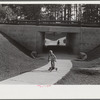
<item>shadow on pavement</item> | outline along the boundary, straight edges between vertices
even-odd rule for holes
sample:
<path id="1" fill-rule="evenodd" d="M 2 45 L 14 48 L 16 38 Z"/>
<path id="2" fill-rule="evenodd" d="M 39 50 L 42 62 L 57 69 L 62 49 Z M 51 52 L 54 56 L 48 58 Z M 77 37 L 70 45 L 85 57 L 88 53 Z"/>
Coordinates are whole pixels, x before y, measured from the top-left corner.
<path id="1" fill-rule="evenodd" d="M 49 69 L 45 70 L 34 70 L 30 72 L 51 72 L 47 70 Z"/>

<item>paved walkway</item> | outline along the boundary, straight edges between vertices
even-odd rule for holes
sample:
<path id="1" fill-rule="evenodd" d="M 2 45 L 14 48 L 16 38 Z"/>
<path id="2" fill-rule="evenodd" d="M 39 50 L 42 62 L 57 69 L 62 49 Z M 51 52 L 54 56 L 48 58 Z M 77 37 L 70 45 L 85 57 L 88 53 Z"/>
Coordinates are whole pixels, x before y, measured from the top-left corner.
<path id="1" fill-rule="evenodd" d="M 58 69 L 58 71 L 53 70 L 52 72 L 49 72 L 48 69 L 50 66 L 50 62 L 46 65 L 44 65 L 44 66 L 37 69 L 33 70 L 29 72 L 24 73 L 14 77 L 8 79 L 0 82 L 0 84 L 27 84 L 42 85 L 51 85 L 55 83 L 68 73 L 72 67 L 72 65 L 71 60 L 65 59 L 57 59 L 56 65 Z"/>

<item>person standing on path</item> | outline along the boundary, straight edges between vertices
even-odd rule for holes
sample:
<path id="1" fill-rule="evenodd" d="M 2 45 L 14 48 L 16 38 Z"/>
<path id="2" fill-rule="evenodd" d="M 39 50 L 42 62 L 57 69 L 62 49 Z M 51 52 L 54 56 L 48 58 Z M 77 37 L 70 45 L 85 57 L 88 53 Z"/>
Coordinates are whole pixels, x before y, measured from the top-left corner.
<path id="1" fill-rule="evenodd" d="M 58 47 L 60 45 L 60 41 L 58 39 L 57 43 Z"/>
<path id="2" fill-rule="evenodd" d="M 57 68 L 55 66 L 56 59 L 57 59 L 55 55 L 52 50 L 49 50 L 48 61 L 48 62 L 51 61 L 51 67 L 47 70 L 51 71 L 55 69 L 57 72 Z"/>

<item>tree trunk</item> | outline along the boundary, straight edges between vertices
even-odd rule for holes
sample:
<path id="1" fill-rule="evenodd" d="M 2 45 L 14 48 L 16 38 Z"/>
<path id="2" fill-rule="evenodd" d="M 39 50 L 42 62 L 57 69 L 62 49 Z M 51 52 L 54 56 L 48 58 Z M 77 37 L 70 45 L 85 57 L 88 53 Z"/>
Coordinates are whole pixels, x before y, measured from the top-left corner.
<path id="1" fill-rule="evenodd" d="M 68 20 L 70 24 L 71 18 L 71 4 L 68 4 Z"/>
<path id="2" fill-rule="evenodd" d="M 67 7 L 66 6 L 68 5 L 63 5 L 65 6 L 64 9 L 64 21 L 66 21 L 66 11 Z"/>

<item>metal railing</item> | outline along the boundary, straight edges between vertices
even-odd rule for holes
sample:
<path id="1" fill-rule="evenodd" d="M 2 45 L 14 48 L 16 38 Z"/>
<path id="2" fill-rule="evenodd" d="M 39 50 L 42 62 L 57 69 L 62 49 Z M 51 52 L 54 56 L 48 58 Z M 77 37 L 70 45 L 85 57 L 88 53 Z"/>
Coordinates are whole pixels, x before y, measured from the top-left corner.
<path id="1" fill-rule="evenodd" d="M 46 26 L 44 25 L 49 26 L 73 26 L 82 27 L 80 26 L 85 27 L 100 27 L 100 23 L 86 23 L 78 21 L 63 21 L 49 20 L 11 20 L 13 21 L 3 22 L 5 23 L 0 23 L 1 24 L 7 24 L 20 25 L 42 25 Z"/>

